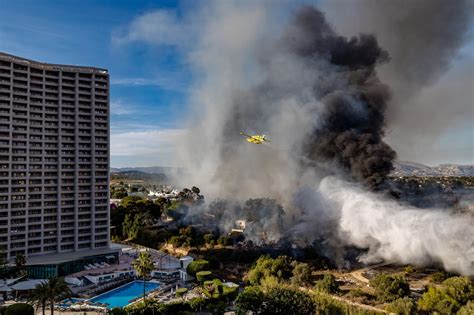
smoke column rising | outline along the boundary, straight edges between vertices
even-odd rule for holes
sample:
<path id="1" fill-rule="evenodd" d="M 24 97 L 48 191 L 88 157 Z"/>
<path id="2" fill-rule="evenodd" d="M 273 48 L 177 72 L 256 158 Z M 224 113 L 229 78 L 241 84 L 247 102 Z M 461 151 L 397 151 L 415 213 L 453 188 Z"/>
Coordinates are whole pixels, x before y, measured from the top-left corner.
<path id="1" fill-rule="evenodd" d="M 393 98 L 387 112 L 387 123 L 389 132 L 388 143 L 393 144 L 402 159 L 414 160 L 424 163 L 446 163 L 447 159 L 456 160 L 461 152 L 452 150 L 451 154 L 445 152 L 444 159 L 436 149 L 436 144 L 442 135 L 459 129 L 472 130 L 472 118 L 474 114 L 472 83 L 474 79 L 473 26 L 474 1 L 470 0 L 445 1 L 441 0 L 361 0 L 357 1 L 335 0 L 322 0 L 321 5 L 329 20 L 334 23 L 338 31 L 349 36 L 364 32 L 375 34 L 381 45 L 390 53 L 391 61 L 379 68 L 379 75 L 382 81 L 389 85 L 393 93 Z M 472 141 L 463 144 L 471 149 L 464 152 L 464 161 L 471 160 L 474 148 Z"/>
<path id="2" fill-rule="evenodd" d="M 216 2 L 204 11 L 208 21 L 199 37 L 198 48 L 190 54 L 190 60 L 202 78 L 196 85 L 191 100 L 194 110 L 190 122 L 190 132 L 181 144 L 179 158 L 189 172 L 182 184 L 194 183 L 200 187 L 208 200 L 217 197 L 241 201 L 257 197 L 275 198 L 285 209 L 284 225 L 289 235 L 273 234 L 273 239 L 285 236 L 310 242 L 323 236 L 331 244 L 354 245 L 369 250 L 361 259 L 368 263 L 381 258 L 389 261 L 421 265 L 433 262 L 442 263 L 447 270 L 474 275 L 473 230 L 472 215 L 462 218 L 436 210 L 419 210 L 402 206 L 365 191 L 354 180 L 370 188 L 377 187 L 388 173 L 395 153 L 383 140 L 385 127 L 385 113 L 390 103 L 390 89 L 378 79 L 376 68 L 389 61 L 389 54 L 379 46 L 373 35 L 362 35 L 349 39 L 336 34 L 319 11 L 307 6 L 298 9 L 284 30 L 267 2 L 258 4 L 246 2 Z M 239 131 L 266 133 L 273 142 L 263 145 L 250 145 L 239 135 Z M 229 221 L 240 218 L 230 216 Z"/>

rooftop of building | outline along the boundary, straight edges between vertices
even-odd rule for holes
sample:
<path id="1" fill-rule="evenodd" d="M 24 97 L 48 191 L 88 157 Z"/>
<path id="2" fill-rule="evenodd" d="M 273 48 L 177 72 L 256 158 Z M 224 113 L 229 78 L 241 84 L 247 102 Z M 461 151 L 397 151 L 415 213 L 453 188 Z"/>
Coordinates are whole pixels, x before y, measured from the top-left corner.
<path id="1" fill-rule="evenodd" d="M 23 64 L 40 68 L 44 70 L 68 71 L 75 72 L 89 73 L 108 74 L 108 70 L 106 69 L 94 67 L 86 66 L 69 65 L 45 63 L 32 60 L 17 56 L 11 55 L 0 51 L 0 59 Z"/>
<path id="2" fill-rule="evenodd" d="M 26 259 L 28 266 L 35 265 L 57 264 L 72 261 L 86 257 L 111 254 L 117 253 L 121 251 L 121 249 L 116 247 L 108 247 L 110 248 L 91 249 L 79 251 L 71 252 L 67 252 L 51 254 L 44 254 L 36 256 L 31 256 Z"/>

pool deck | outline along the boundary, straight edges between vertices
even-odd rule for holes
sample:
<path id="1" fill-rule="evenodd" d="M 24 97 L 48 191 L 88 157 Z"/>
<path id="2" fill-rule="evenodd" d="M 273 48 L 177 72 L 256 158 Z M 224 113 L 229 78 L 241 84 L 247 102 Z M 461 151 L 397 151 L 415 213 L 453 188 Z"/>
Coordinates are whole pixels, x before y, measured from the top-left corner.
<path id="1" fill-rule="evenodd" d="M 69 277 L 79 277 L 87 275 L 98 275 L 110 273 L 118 271 L 123 271 L 132 270 L 133 268 L 131 264 L 134 259 L 132 255 L 136 254 L 136 250 L 132 253 L 120 253 L 119 260 L 117 264 L 112 264 L 109 266 L 88 270 L 85 270 L 69 275 Z M 153 261 L 158 269 L 175 269 L 179 268 L 180 264 L 179 259 L 169 255 L 157 250 L 149 250 Z"/>

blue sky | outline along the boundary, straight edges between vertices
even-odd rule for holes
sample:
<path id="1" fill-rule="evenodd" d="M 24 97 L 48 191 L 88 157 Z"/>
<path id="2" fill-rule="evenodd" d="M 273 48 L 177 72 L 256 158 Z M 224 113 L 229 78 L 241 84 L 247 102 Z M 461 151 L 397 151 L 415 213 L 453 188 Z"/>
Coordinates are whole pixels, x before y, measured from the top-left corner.
<path id="1" fill-rule="evenodd" d="M 181 121 L 186 108 L 187 87 L 191 80 L 191 74 L 176 49 L 172 47 L 155 47 L 133 40 L 126 43 L 119 43 L 114 39 L 126 33 L 130 23 L 134 18 L 148 12 L 159 9 L 180 10 L 175 1 L 128 1 L 120 0 L 98 1 L 87 0 L 67 1 L 19 1 L 0 0 L 0 51 L 44 62 L 95 66 L 107 68 L 111 76 L 111 98 L 112 166 L 149 165 L 161 164 L 169 159 L 170 150 L 165 149 L 169 142 L 166 138 L 180 132 Z M 126 152 L 131 150 L 128 141 L 138 144 L 133 157 Z M 150 141 L 163 150 L 147 150 L 146 146 Z M 152 141 L 158 136 L 165 139 Z"/>
<path id="2" fill-rule="evenodd" d="M 173 152 L 176 141 L 184 132 L 184 120 L 189 113 L 188 102 L 189 92 L 195 77 L 186 55 L 195 43 L 193 36 L 196 25 L 186 25 L 187 18 L 202 1 L 133 0 L 72 0 L 66 1 L 54 0 L 0 0 L 0 51 L 44 62 L 92 66 L 107 68 L 111 76 L 111 163 L 113 167 L 162 165 L 173 166 Z M 422 139 L 417 142 L 429 145 L 413 152 L 413 145 L 397 142 L 397 138 L 388 140 L 400 154 L 399 159 L 408 159 L 427 164 L 436 164 L 445 162 L 472 163 L 474 132 L 472 126 L 455 126 L 428 144 Z M 446 80 L 460 78 L 458 71 L 465 71 L 472 81 L 472 61 L 474 43 L 471 39 L 466 61 L 454 67 Z M 421 120 L 427 127 L 432 123 L 428 120 Z M 301 1 L 288 1 L 292 7 Z M 290 11 L 287 6 L 282 12 L 286 15 Z M 426 131 L 421 137 L 426 137 Z"/>

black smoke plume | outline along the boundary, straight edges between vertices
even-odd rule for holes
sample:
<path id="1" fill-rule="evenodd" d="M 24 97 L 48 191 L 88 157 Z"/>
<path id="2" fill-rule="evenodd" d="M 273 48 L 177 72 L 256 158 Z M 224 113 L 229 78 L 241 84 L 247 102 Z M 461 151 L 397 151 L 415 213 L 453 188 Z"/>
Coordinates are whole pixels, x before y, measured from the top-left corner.
<path id="1" fill-rule="evenodd" d="M 390 97 L 388 87 L 379 81 L 375 69 L 376 65 L 387 62 L 389 58 L 387 52 L 380 48 L 374 36 L 363 34 L 358 37 L 348 38 L 337 35 L 326 21 L 323 14 L 313 7 L 305 6 L 298 11 L 280 40 L 269 48 L 261 58 L 263 67 L 266 74 L 265 80 L 255 88 L 235 98 L 234 112 L 227 123 L 226 134 L 231 138 L 238 130 L 245 129 L 249 125 L 269 125 L 267 112 L 281 99 L 296 97 L 322 103 L 322 110 L 314 112 L 314 128 L 306 137 L 300 152 L 306 161 L 330 162 L 344 168 L 355 180 L 363 182 L 372 188 L 381 184 L 392 168 L 392 161 L 395 157 L 395 152 L 383 141 L 385 122 L 384 114 Z M 292 81 L 301 79 L 302 85 L 284 81 L 277 77 L 282 69 L 275 69 L 282 57 L 305 67 L 305 71 L 313 73 L 305 77 L 292 77 Z M 230 144 L 223 149 L 223 156 L 229 156 L 234 154 L 235 147 Z"/>

